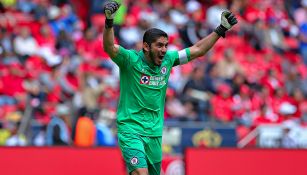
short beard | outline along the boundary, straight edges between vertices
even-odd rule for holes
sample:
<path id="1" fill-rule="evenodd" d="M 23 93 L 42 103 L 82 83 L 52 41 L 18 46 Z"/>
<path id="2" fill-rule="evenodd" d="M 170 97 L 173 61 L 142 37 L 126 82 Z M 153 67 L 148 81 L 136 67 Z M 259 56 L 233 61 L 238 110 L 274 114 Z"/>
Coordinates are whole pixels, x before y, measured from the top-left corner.
<path id="1" fill-rule="evenodd" d="M 156 64 L 154 59 L 154 57 L 155 59 L 154 54 L 151 50 L 151 49 L 150 47 L 149 56 L 151 61 L 154 65 L 159 66 L 157 65 Z"/>

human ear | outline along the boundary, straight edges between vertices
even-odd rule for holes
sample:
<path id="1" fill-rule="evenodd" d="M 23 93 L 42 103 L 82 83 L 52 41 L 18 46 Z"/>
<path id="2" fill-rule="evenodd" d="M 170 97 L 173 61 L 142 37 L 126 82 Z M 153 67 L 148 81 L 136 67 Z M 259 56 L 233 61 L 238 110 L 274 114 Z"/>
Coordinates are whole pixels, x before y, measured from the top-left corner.
<path id="1" fill-rule="evenodd" d="M 150 47 L 145 41 L 143 44 L 143 49 L 147 52 L 151 51 L 150 50 Z"/>

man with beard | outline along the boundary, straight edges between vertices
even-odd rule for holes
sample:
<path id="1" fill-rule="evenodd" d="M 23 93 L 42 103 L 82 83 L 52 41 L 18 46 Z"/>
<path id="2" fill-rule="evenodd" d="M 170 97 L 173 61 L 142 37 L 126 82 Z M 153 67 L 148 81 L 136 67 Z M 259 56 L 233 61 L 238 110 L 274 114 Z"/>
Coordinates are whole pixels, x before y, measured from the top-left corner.
<path id="1" fill-rule="evenodd" d="M 144 33 L 143 40 L 143 49 L 140 51 L 128 50 L 118 45 L 114 44 L 113 18 L 120 5 L 114 1 L 108 1 L 104 7 L 104 12 L 106 16 L 105 27 L 103 34 L 103 46 L 105 51 L 120 68 L 120 96 L 117 114 L 118 142 L 128 170 L 131 175 L 160 175 L 162 156 L 162 150 L 161 145 L 162 139 L 164 108 L 167 84 L 172 67 L 186 63 L 206 54 L 213 46 L 221 36 L 224 37 L 227 30 L 237 23 L 237 19 L 231 12 L 227 11 L 223 12 L 221 16 L 221 23 L 213 32 L 190 47 L 179 51 L 168 51 L 168 36 L 164 31 L 154 28 L 149 29 Z"/>

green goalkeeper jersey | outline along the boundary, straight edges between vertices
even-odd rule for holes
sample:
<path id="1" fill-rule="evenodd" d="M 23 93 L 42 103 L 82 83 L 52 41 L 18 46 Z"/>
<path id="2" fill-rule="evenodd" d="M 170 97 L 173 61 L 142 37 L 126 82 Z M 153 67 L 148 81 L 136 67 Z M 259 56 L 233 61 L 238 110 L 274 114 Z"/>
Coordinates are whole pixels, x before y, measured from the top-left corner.
<path id="1" fill-rule="evenodd" d="M 162 136 L 164 116 L 164 109 L 167 86 L 168 81 L 172 67 L 177 65 L 187 63 L 190 59 L 190 52 L 188 48 L 180 51 L 167 51 L 163 60 L 161 66 L 150 66 L 148 62 L 145 59 L 143 51 L 127 50 L 120 46 L 119 53 L 112 60 L 120 67 L 120 96 L 117 113 L 117 122 L 118 132 L 136 133 L 145 136 Z"/>

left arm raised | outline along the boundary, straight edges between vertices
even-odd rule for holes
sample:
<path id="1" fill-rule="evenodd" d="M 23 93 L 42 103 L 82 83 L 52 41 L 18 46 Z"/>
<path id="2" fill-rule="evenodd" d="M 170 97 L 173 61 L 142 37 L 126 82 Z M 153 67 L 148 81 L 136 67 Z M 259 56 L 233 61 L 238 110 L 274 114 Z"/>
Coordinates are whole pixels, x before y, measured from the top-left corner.
<path id="1" fill-rule="evenodd" d="M 199 41 L 188 49 L 190 49 L 190 60 L 192 60 L 201 56 L 205 55 L 214 45 L 218 40 L 220 37 L 217 33 L 213 32 L 207 36 Z"/>
<path id="2" fill-rule="evenodd" d="M 225 37 L 225 33 L 233 26 L 236 24 L 237 24 L 237 20 L 235 16 L 230 12 L 228 11 L 224 11 L 221 15 L 221 24 L 210 34 L 206 37 L 202 39 L 188 49 L 190 49 L 190 60 L 192 60 L 201 56 L 205 55 L 213 46 L 218 40 L 221 36 L 224 37 Z"/>

